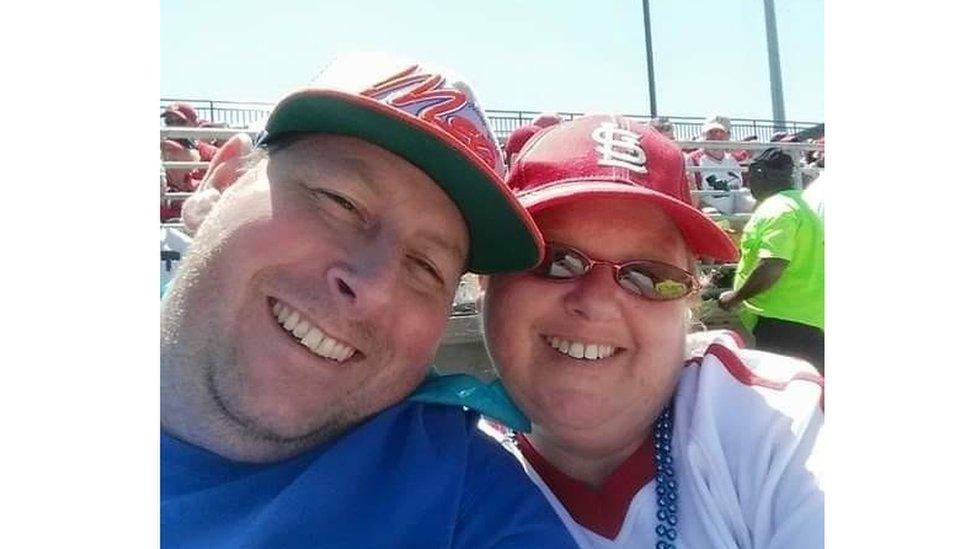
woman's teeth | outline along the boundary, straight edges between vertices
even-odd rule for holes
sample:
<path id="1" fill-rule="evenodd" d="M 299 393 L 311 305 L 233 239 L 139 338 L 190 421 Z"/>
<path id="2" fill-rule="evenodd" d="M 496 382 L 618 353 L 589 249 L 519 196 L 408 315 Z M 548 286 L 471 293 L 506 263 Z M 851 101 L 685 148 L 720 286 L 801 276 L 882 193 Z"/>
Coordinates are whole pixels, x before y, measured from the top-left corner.
<path id="1" fill-rule="evenodd" d="M 303 317 L 296 311 L 281 303 L 276 301 L 273 306 L 272 310 L 279 324 L 304 346 L 317 355 L 342 363 L 347 360 L 356 352 L 354 348 L 335 339 L 326 334 L 307 319 Z"/>
<path id="2" fill-rule="evenodd" d="M 577 359 L 597 360 L 609 357 L 616 353 L 618 349 L 614 346 L 580 342 L 566 340 L 558 337 L 551 336 L 546 338 L 551 347 L 561 353 Z"/>

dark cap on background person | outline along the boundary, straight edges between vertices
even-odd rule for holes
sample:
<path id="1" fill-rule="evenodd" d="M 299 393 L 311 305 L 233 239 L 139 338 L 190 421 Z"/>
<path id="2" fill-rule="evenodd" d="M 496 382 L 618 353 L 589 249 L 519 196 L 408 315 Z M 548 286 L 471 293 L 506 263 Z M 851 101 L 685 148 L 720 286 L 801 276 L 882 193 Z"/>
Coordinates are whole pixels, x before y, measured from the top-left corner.
<path id="1" fill-rule="evenodd" d="M 751 194 L 758 200 L 762 200 L 776 193 L 793 187 L 794 162 L 791 156 L 779 148 L 770 148 L 763 151 L 753 159 L 748 168 L 748 174 Z"/>

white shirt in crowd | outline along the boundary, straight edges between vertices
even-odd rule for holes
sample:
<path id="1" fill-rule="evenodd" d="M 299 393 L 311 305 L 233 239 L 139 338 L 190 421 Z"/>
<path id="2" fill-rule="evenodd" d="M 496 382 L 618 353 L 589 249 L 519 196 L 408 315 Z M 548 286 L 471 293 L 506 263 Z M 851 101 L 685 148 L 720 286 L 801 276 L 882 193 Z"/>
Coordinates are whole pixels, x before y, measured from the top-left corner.
<path id="1" fill-rule="evenodd" d="M 707 154 L 701 154 L 697 164 L 702 168 L 700 172 L 701 190 L 717 190 L 729 192 L 715 195 L 702 195 L 699 200 L 702 207 L 710 206 L 725 214 L 750 212 L 752 205 L 748 190 L 743 188 L 742 170 L 737 161 L 732 155 L 726 152 L 721 160 L 717 160 Z"/>
<path id="2" fill-rule="evenodd" d="M 173 276 L 178 265 L 190 243 L 191 238 L 181 231 L 171 228 L 160 228 L 160 235 L 161 261 L 161 279 L 160 277 L 161 288 L 165 286 Z"/>
<path id="3" fill-rule="evenodd" d="M 824 218 L 824 196 L 823 171 L 807 187 L 803 192 L 803 198 L 807 203 L 818 215 L 823 222 Z"/>

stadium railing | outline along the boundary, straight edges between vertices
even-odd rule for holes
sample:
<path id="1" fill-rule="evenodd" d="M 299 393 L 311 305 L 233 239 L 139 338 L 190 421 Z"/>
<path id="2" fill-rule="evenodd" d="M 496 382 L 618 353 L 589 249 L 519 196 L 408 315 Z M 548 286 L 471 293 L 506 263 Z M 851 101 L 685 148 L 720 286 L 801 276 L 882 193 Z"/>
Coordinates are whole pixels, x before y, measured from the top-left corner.
<path id="1" fill-rule="evenodd" d="M 244 102 L 192 99 L 161 98 L 160 103 L 160 113 L 170 104 L 179 102 L 189 104 L 196 109 L 200 117 L 209 121 L 225 123 L 231 128 L 246 128 L 262 121 L 269 113 L 274 103 L 254 102 Z M 756 136 L 759 140 L 768 141 L 777 132 L 786 132 L 790 134 L 799 134 L 804 137 L 818 137 L 823 134 L 823 123 L 796 121 L 776 121 L 765 119 L 741 118 L 731 118 L 732 137 L 740 139 L 750 136 Z M 531 122 L 541 112 L 531 111 L 486 109 L 485 113 L 493 130 L 500 139 L 504 140 L 515 129 Z M 690 139 L 699 134 L 702 125 L 706 119 L 702 117 L 676 116 L 665 116 L 673 127 L 675 137 L 679 139 Z M 582 116 L 584 113 L 558 112 L 560 116 L 567 120 Z M 647 115 L 625 115 L 635 120 L 648 121 L 652 118 Z"/>

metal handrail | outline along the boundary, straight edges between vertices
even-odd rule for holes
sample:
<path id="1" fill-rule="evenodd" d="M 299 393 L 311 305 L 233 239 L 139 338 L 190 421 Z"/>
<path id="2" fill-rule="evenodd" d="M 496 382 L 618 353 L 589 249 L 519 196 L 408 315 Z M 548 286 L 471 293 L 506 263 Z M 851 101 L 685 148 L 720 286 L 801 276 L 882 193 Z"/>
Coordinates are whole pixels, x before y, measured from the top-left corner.
<path id="1" fill-rule="evenodd" d="M 163 161 L 161 166 L 165 169 L 184 169 L 188 170 L 205 169 L 209 167 L 210 163 L 205 161 Z"/>
<path id="2" fill-rule="evenodd" d="M 220 101 L 200 99 L 161 98 L 160 110 L 172 103 L 179 102 L 192 104 L 204 118 L 215 121 L 220 121 L 240 127 L 247 126 L 266 118 L 275 104 L 268 102 Z M 794 134 L 807 132 L 821 135 L 823 123 L 818 122 L 796 121 L 778 121 L 766 119 L 746 118 L 729 118 L 733 134 L 770 136 L 780 131 L 787 130 Z M 499 139 L 504 139 L 515 128 L 529 123 L 532 119 L 542 113 L 537 111 L 494 109 L 485 109 L 485 115 Z M 681 136 L 698 135 L 701 125 L 707 119 L 703 117 L 678 116 L 659 116 L 668 119 L 676 135 Z M 566 120 L 571 120 L 587 114 L 578 112 L 556 112 Z M 625 115 L 624 116 L 645 123 L 653 118 L 647 114 Z"/>
<path id="3" fill-rule="evenodd" d="M 764 150 L 770 148 L 777 148 L 786 151 L 824 151 L 825 147 L 820 143 L 790 142 L 730 141 L 675 141 L 676 145 L 683 149 L 697 149 L 701 148 L 747 150 Z"/>
<path id="4" fill-rule="evenodd" d="M 246 133 L 250 135 L 255 135 L 261 132 L 255 130 L 243 129 L 208 128 L 186 127 L 177 127 L 164 127 L 160 128 L 161 137 L 166 138 L 170 137 L 175 138 L 206 140 L 214 139 L 219 140 L 226 140 L 240 133 Z"/>

